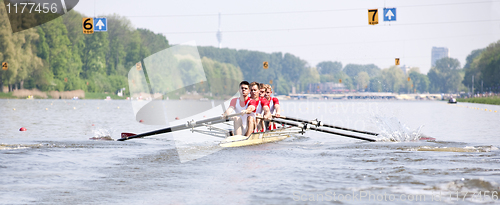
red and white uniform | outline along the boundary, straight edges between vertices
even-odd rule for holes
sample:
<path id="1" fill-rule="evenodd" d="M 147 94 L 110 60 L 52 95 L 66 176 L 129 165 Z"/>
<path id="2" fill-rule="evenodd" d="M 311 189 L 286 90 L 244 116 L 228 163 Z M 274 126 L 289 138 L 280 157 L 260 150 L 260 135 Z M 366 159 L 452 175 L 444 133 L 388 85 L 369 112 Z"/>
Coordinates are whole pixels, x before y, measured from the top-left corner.
<path id="1" fill-rule="evenodd" d="M 269 101 L 269 105 L 270 111 L 271 114 L 275 114 L 275 105 L 279 105 L 279 100 L 275 97 L 271 97 Z M 271 130 L 276 129 L 276 125 L 277 124 L 273 123 L 273 126 L 269 125 L 269 127 L 267 127 L 267 130 Z"/>
<path id="2" fill-rule="evenodd" d="M 240 113 L 248 108 L 248 106 L 253 105 L 256 107 L 258 106 L 258 102 L 250 98 L 246 98 L 248 99 L 244 101 L 245 106 L 241 106 L 240 103 L 240 98 L 233 98 L 230 103 L 230 106 L 234 107 L 235 114 L 236 113 Z M 242 128 L 243 133 L 245 133 L 247 129 L 247 120 L 248 116 L 252 116 L 255 118 L 256 111 L 255 109 L 252 113 L 241 116 L 242 121 L 242 125 L 243 129 Z"/>
<path id="3" fill-rule="evenodd" d="M 266 98 L 259 98 L 259 102 L 258 100 L 259 103 L 257 107 L 256 108 L 256 113 L 263 115 L 264 113 L 263 107 L 266 106 L 270 107 L 269 102 Z"/>
<path id="4" fill-rule="evenodd" d="M 279 105 L 279 100 L 275 97 L 271 97 L 269 101 L 269 105 L 270 111 L 271 114 L 275 114 L 275 105 Z"/>

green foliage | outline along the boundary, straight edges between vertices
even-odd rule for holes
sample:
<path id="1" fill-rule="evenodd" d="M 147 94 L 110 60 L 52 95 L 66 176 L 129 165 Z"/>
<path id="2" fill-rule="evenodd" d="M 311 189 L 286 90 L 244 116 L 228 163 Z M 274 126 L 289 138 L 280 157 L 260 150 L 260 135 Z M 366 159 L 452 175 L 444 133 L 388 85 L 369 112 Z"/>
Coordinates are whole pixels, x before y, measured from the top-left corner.
<path id="1" fill-rule="evenodd" d="M 428 77 L 430 81 L 430 89 L 432 92 L 445 93 L 451 93 L 458 92 L 462 79 L 459 73 L 460 71 L 460 64 L 457 59 L 449 58 L 443 58 L 435 62 L 436 63 L 435 67 L 432 67 L 428 73 Z"/>
<path id="2" fill-rule="evenodd" d="M 382 90 L 386 92 L 392 92 L 396 93 L 400 92 L 401 88 L 403 88 L 404 84 L 405 76 L 403 72 L 399 67 L 395 66 L 391 66 L 391 67 L 387 69 L 383 69 L 381 75 L 381 82 Z"/>
<path id="3" fill-rule="evenodd" d="M 169 47 L 168 41 L 164 35 L 160 34 L 156 34 L 153 32 L 147 29 L 142 29 L 140 28 L 136 30 L 140 33 L 140 37 L 142 41 L 142 46 L 146 47 L 152 54 L 165 49 Z"/>
<path id="4" fill-rule="evenodd" d="M 211 59 L 204 57 L 202 59 L 202 63 L 206 77 L 208 81 L 208 84 L 198 86 L 197 92 L 202 93 L 206 93 L 210 90 L 214 97 L 220 98 L 226 96 L 231 96 L 235 94 L 238 90 L 238 84 L 243 80 L 243 75 L 240 69 L 231 64 L 225 63 L 221 63 Z"/>
<path id="5" fill-rule="evenodd" d="M 465 67 L 465 74 L 464 78 L 462 82 L 469 87 L 472 85 L 472 76 L 474 76 L 474 93 L 481 92 L 480 88 L 483 87 L 483 92 L 487 91 L 500 92 L 500 40 L 495 43 L 490 44 L 487 48 L 483 49 L 479 49 L 472 52 L 467 58 L 467 63 Z"/>
<path id="6" fill-rule="evenodd" d="M 350 77 L 352 78 L 356 77 L 359 72 L 366 72 L 369 76 L 370 77 L 374 77 L 379 75 L 381 71 L 376 65 L 372 64 L 363 65 L 355 64 L 347 64 L 342 71 Z"/>
<path id="7" fill-rule="evenodd" d="M 370 78 L 367 72 L 359 72 L 357 76 L 356 75 L 356 79 L 357 89 L 359 90 L 363 90 L 367 89 L 368 85 L 370 81 Z"/>
<path id="8" fill-rule="evenodd" d="M 370 81 L 368 88 L 370 92 L 382 92 L 383 90 L 382 81 L 383 81 L 381 76 L 378 76 L 371 78 Z"/>
<path id="9" fill-rule="evenodd" d="M 496 96 L 491 96 L 493 97 L 488 97 L 470 98 L 465 98 L 467 99 L 462 98 L 458 98 L 457 101 L 460 102 L 478 103 L 485 104 L 500 105 L 500 97 Z"/>
<path id="10" fill-rule="evenodd" d="M 299 80 L 300 84 L 299 88 L 302 88 L 302 90 L 308 90 L 308 85 L 312 83 L 319 83 L 320 81 L 320 76 L 316 68 L 313 67 L 308 70 L 305 71 L 303 75 L 302 74 Z"/>
<path id="11" fill-rule="evenodd" d="M 234 66 L 239 67 L 243 75 L 243 79 L 250 82 L 254 81 L 264 83 L 269 83 L 272 79 L 276 94 L 288 94 L 293 86 L 296 86 L 298 92 L 305 91 L 304 86 L 299 85 L 302 75 L 309 75 L 312 73 L 308 71 L 307 63 L 303 60 L 291 54 L 271 53 L 271 54 L 255 51 L 228 49 L 226 48 L 220 49 L 213 47 L 197 47 L 201 57 L 206 57 L 220 62 L 233 64 Z M 265 61 L 269 62 L 269 69 L 263 69 L 263 62 Z M 309 77 L 305 77 L 306 80 Z"/>
<path id="12" fill-rule="evenodd" d="M 410 77 L 413 84 L 413 89 L 416 89 L 418 93 L 424 93 L 429 92 L 429 87 L 430 83 L 429 78 L 425 75 L 415 71 L 409 73 L 409 77 Z"/>
<path id="13" fill-rule="evenodd" d="M 318 63 L 316 67 L 318 70 L 319 74 L 324 75 L 324 74 L 328 74 L 333 75 L 342 71 L 342 63 L 340 62 L 335 61 L 335 62 L 328 61 L 324 61 L 319 63 Z"/>

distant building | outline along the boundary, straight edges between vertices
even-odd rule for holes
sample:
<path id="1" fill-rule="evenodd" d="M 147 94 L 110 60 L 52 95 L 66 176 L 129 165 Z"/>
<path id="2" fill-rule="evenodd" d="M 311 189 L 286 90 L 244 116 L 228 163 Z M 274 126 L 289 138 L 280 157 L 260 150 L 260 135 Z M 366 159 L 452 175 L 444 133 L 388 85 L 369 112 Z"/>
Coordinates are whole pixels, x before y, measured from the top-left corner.
<path id="1" fill-rule="evenodd" d="M 450 57 L 449 51 L 448 48 L 444 47 L 434 47 L 432 48 L 431 59 L 431 65 L 432 67 L 435 66 L 436 61 L 442 58 L 449 57 Z"/>
<path id="2" fill-rule="evenodd" d="M 340 93 L 349 91 L 345 86 L 343 83 L 326 82 L 324 83 L 313 83 L 309 84 L 309 86 L 308 93 L 323 94 Z"/>
<path id="3" fill-rule="evenodd" d="M 404 74 L 407 75 L 408 75 L 411 68 L 411 67 L 404 65 L 400 67 Z"/>

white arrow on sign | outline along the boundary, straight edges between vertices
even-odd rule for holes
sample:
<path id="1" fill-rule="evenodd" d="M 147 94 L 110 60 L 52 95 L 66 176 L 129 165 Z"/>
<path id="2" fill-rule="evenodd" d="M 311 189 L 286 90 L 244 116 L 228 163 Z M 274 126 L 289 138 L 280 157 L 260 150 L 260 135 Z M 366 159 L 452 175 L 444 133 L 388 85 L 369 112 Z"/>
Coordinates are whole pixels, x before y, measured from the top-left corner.
<path id="1" fill-rule="evenodd" d="M 103 22 L 101 21 L 103 20 L 99 20 L 97 24 L 95 25 L 100 28 L 98 29 L 101 30 L 103 26 L 105 26 Z"/>
<path id="2" fill-rule="evenodd" d="M 387 16 L 390 21 L 391 19 L 394 15 L 390 9 L 389 9 L 387 13 L 386 14 L 386 18 Z"/>

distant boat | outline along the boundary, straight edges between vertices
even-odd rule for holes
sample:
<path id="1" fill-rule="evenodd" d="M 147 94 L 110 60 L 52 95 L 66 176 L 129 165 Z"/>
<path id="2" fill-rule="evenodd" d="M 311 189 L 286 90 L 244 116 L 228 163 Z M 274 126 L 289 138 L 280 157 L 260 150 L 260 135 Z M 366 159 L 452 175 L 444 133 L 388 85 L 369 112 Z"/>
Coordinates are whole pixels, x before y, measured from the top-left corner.
<path id="1" fill-rule="evenodd" d="M 79 97 L 76 96 L 71 99 L 75 100 L 79 100 Z"/>
<path id="2" fill-rule="evenodd" d="M 112 100 L 110 96 L 107 96 L 105 100 Z"/>
<path id="3" fill-rule="evenodd" d="M 35 99 L 34 98 L 33 95 L 29 95 L 26 99 L 31 100 Z"/>
<path id="4" fill-rule="evenodd" d="M 452 97 L 452 98 L 449 99 L 448 103 L 452 104 L 456 104 L 457 103 L 456 99 Z"/>

